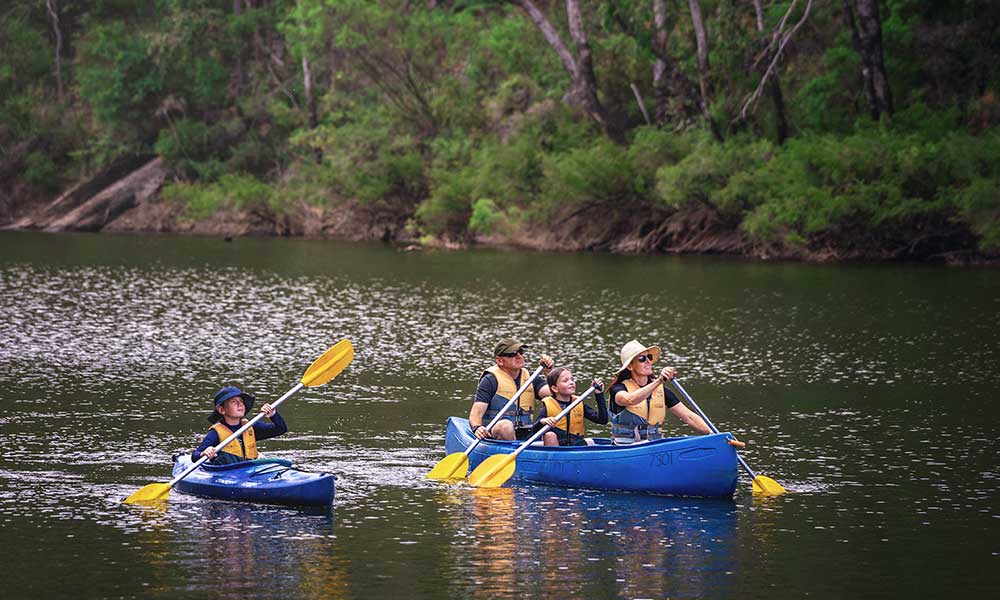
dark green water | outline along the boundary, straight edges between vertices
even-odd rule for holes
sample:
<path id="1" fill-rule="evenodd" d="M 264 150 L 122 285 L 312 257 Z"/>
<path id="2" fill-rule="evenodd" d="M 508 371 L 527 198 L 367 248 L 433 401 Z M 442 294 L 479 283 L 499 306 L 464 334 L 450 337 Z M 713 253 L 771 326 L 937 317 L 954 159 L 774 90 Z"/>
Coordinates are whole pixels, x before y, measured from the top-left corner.
<path id="1" fill-rule="evenodd" d="M 939 597 L 990 592 L 1000 586 L 997 395 L 1000 388 L 1000 272 L 916 266 L 759 264 L 714 259 L 543 254 L 490 251 L 405 253 L 386 246 L 298 240 L 7 234 L 0 235 L 0 541 L 5 558 L 3 597 L 401 597 L 760 598 Z M 489 364 L 491 345 L 502 335 L 515 335 L 573 368 L 580 380 L 612 372 L 620 346 L 630 338 L 661 345 L 690 392 L 718 426 L 749 443 L 744 457 L 756 469 L 795 492 L 767 500 L 753 499 L 745 474 L 733 500 L 676 499 L 538 487 L 512 487 L 493 492 L 427 482 L 423 476 L 443 455 L 443 426 L 448 415 L 467 415 L 478 373 Z M 205 432 L 213 392 L 231 382 L 273 400 L 293 386 L 314 357 L 345 336 L 357 347 L 355 362 L 329 385 L 300 392 L 282 407 L 291 433 L 262 443 L 265 453 L 339 476 L 334 510 L 314 512 L 203 500 L 172 492 L 166 510 L 122 505 L 121 499 L 145 484 L 170 480 L 170 455 L 194 448 Z"/>

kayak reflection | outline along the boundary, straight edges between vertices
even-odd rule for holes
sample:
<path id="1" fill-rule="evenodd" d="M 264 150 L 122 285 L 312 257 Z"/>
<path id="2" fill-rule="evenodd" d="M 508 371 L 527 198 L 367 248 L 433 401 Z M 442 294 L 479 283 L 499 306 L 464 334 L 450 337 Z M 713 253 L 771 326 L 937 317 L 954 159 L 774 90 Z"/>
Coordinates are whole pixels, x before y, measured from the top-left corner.
<path id="1" fill-rule="evenodd" d="M 463 508 L 465 517 L 456 522 L 471 538 L 456 561 L 466 560 L 469 577 L 466 581 L 475 597 L 507 595 L 514 589 L 547 595 L 564 594 L 579 597 L 675 597 L 725 596 L 735 592 L 725 574 L 737 572 L 737 511 L 733 500 L 668 498 L 550 488 L 514 488 L 480 489 L 469 489 L 469 501 Z"/>

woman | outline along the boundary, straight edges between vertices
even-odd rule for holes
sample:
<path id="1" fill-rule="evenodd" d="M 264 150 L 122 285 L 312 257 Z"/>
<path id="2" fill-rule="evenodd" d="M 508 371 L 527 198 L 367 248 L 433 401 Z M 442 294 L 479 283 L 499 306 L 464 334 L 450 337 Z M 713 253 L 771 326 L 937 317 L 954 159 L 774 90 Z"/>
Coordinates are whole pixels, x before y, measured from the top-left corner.
<path id="1" fill-rule="evenodd" d="M 662 351 L 656 346 L 645 346 L 634 339 L 622 346 L 620 356 L 623 365 L 616 373 L 613 384 L 610 388 L 612 435 L 615 444 L 630 444 L 641 441 L 663 438 L 661 428 L 668 410 L 684 422 L 703 434 L 711 433 L 709 427 L 698 415 L 687 408 L 672 391 L 665 389 L 665 383 L 675 377 L 677 371 L 672 367 L 664 367 L 657 376 L 653 377 L 653 363 L 659 360 Z"/>
<path id="2" fill-rule="evenodd" d="M 545 398 L 535 427 L 539 428 L 545 424 L 553 427 L 543 435 L 545 446 L 568 446 L 593 445 L 593 440 L 584 436 L 584 419 L 600 424 L 608 424 L 608 413 L 605 398 L 603 394 L 603 382 L 597 378 L 591 383 L 595 388 L 595 397 L 598 407 L 596 411 L 582 402 L 576 406 L 565 416 L 558 420 L 554 418 L 579 397 L 573 394 L 577 387 L 571 371 L 564 367 L 556 367 L 547 375 L 547 383 L 554 396 Z"/>

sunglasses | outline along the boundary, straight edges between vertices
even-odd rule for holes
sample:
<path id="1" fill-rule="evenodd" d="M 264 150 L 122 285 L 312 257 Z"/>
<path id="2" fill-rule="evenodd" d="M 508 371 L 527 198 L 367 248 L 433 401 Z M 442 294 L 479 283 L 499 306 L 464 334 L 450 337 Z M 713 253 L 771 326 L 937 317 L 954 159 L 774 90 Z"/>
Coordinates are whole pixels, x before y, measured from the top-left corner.
<path id="1" fill-rule="evenodd" d="M 517 356 L 515 355 L 519 355 L 523 356 L 524 354 L 523 350 L 518 350 L 518 351 L 511 353 L 503 353 L 499 354 L 500 357 L 511 358 Z"/>
<path id="2" fill-rule="evenodd" d="M 641 363 L 645 363 L 646 361 L 653 362 L 654 357 L 651 353 L 650 354 L 640 355 L 636 357 L 637 362 Z"/>

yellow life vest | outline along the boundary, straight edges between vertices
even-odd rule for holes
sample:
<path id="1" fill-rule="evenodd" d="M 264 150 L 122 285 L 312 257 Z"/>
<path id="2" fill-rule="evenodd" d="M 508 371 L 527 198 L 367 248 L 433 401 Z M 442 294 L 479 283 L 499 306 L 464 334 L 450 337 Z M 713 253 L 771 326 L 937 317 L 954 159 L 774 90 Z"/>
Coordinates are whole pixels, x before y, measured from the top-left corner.
<path id="1" fill-rule="evenodd" d="M 645 401 L 625 407 L 626 410 L 646 420 L 649 425 L 659 425 L 664 422 L 666 414 L 666 405 L 663 387 L 661 384 L 652 393 L 650 398 Z M 633 379 L 629 378 L 623 382 L 627 390 L 630 394 L 644 386 L 638 385 Z"/>
<path id="2" fill-rule="evenodd" d="M 483 372 L 493 374 L 497 381 L 498 388 L 494 397 L 489 405 L 485 418 L 490 419 L 498 413 L 501 407 L 512 398 L 517 391 L 519 387 L 511 377 L 499 367 L 495 365 Z M 534 409 L 536 398 L 534 391 L 534 385 L 532 382 L 520 396 L 516 404 L 520 407 L 522 413 L 518 425 L 530 426 Z M 530 374 L 527 369 L 522 368 L 520 379 L 522 386 L 526 383 Z M 513 417 L 514 412 L 512 407 L 508 411 L 507 415 Z"/>
<path id="3" fill-rule="evenodd" d="M 557 421 L 554 427 L 575 435 L 580 436 L 584 436 L 584 407 L 582 402 L 574 407 L 568 414 Z M 546 409 L 546 413 L 548 417 L 554 417 L 565 409 L 556 399 L 549 397 L 545 397 L 542 401 Z M 572 400 L 576 400 L 579 396 L 572 396 Z"/>
<path id="4" fill-rule="evenodd" d="M 240 457 L 246 460 L 253 460 L 258 458 L 258 453 L 256 445 L 255 435 L 252 426 L 241 435 L 243 442 L 242 447 L 240 441 L 240 437 L 236 438 L 231 441 L 224 447 L 220 451 Z M 212 429 L 215 430 L 219 438 L 220 442 L 228 438 L 233 432 L 224 424 L 220 422 L 213 425 Z M 241 425 L 247 423 L 248 419 L 242 419 Z"/>

